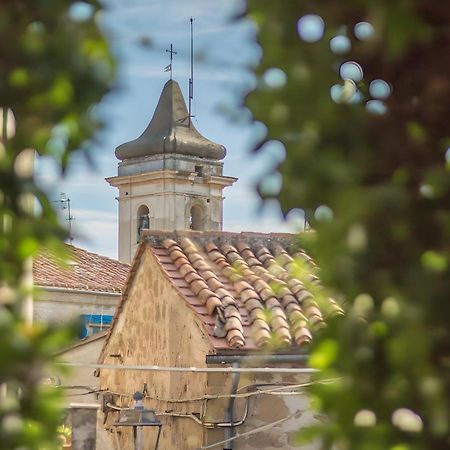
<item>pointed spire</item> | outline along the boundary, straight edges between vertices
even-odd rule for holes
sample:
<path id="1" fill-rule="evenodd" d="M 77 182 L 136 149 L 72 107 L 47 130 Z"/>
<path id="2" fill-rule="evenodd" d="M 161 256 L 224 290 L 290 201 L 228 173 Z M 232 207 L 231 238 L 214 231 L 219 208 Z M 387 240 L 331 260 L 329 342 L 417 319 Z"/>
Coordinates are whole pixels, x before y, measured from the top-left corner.
<path id="1" fill-rule="evenodd" d="M 189 119 L 189 114 L 178 83 L 170 79 L 165 85 L 150 123 L 140 137 L 117 147 L 115 153 L 117 158 L 121 160 L 132 158 L 168 153 L 182 154 L 217 160 L 223 159 L 227 153 L 225 147 L 207 139 L 200 134 Z"/>

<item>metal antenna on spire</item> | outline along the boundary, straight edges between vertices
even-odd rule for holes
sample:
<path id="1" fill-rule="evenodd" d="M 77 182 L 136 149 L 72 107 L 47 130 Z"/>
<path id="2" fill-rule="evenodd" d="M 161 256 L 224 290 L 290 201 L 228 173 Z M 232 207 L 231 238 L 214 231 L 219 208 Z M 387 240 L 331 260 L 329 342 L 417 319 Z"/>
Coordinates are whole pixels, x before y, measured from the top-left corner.
<path id="1" fill-rule="evenodd" d="M 173 58 L 173 54 L 177 54 L 177 52 L 173 50 L 173 44 L 170 44 L 170 50 L 166 48 L 166 52 L 170 53 L 170 64 L 165 67 L 164 70 L 165 72 L 169 71 L 170 73 L 170 79 L 172 79 L 172 70 Z"/>
<path id="2" fill-rule="evenodd" d="M 73 244 L 72 225 L 73 220 L 75 220 L 75 218 L 71 213 L 71 199 L 65 194 L 67 193 L 61 193 L 59 202 L 62 210 L 67 210 L 67 215 L 66 220 L 68 221 L 69 233 L 69 240 L 71 245 Z"/>
<path id="3" fill-rule="evenodd" d="M 190 21 L 190 31 L 191 35 L 190 48 L 190 68 L 189 89 L 189 126 L 191 126 L 192 111 L 193 89 L 193 80 L 194 82 L 193 69 L 194 62 L 193 53 L 193 20 L 194 20 L 191 16 Z"/>

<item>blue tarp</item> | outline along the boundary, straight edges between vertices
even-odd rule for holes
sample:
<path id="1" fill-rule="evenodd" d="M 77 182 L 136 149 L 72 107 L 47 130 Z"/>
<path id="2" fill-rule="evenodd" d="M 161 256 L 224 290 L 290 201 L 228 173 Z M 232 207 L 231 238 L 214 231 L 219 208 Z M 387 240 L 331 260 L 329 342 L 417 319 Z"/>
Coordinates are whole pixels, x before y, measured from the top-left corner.
<path id="1" fill-rule="evenodd" d="M 85 338 L 90 334 L 98 332 L 108 328 L 111 324 L 113 316 L 111 315 L 86 314 L 85 314 L 81 315 L 82 324 L 80 332 L 80 338 Z M 101 326 L 94 326 L 90 332 L 88 330 L 90 324 L 97 325 L 103 325 Z"/>

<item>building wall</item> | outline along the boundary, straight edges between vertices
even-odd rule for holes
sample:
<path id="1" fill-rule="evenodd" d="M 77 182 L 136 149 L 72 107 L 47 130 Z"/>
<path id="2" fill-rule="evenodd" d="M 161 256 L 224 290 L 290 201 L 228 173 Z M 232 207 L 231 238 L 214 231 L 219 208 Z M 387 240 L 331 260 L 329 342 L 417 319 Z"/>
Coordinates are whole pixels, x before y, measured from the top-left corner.
<path id="1" fill-rule="evenodd" d="M 195 204 L 200 205 L 204 214 L 203 229 L 208 230 L 221 230 L 223 219 L 223 187 L 231 183 L 226 177 L 216 177 L 220 181 L 206 177 L 199 177 L 193 172 L 165 171 L 113 179 L 109 182 L 119 188 L 119 259 L 124 262 L 130 262 L 136 250 L 139 239 L 137 232 L 138 226 L 138 209 L 144 204 L 149 208 L 150 229 L 171 231 L 189 229 L 189 216 L 190 208 Z"/>
<path id="2" fill-rule="evenodd" d="M 212 352 L 207 336 L 198 318 L 166 278 L 148 247 L 143 255 L 125 306 L 121 312 L 106 349 L 103 363 L 194 367 L 205 367 L 206 355 Z M 145 406 L 156 410 L 163 425 L 160 449 L 192 450 L 206 444 L 212 444 L 225 439 L 225 428 L 216 424 L 229 421 L 226 414 L 231 388 L 231 375 L 220 373 L 206 374 L 127 371 L 102 369 L 100 387 L 126 396 L 114 395 L 112 401 L 122 407 L 134 406 L 130 397 L 146 383 L 149 396 Z M 314 446 L 296 446 L 295 436 L 300 427 L 313 422 L 305 395 L 285 396 L 263 394 L 250 397 L 248 401 L 248 412 L 243 424 L 235 428 L 242 434 L 294 414 L 298 415 L 264 431 L 234 440 L 232 448 L 242 450 L 273 449 L 293 449 L 314 450 Z M 304 375 L 286 375 L 274 374 L 252 375 L 242 374 L 240 378 L 239 387 L 242 393 L 259 385 L 278 387 L 284 383 L 299 384 L 308 380 Z M 113 449 L 113 436 L 111 432 L 104 432 L 103 417 L 100 418 L 97 442 L 97 450 Z M 161 399 L 181 399 L 203 398 L 206 394 L 225 397 L 204 401 L 181 403 L 166 402 Z M 132 439 L 131 430 L 122 428 L 120 439 L 124 449 L 132 449 Z M 235 420 L 241 420 L 245 414 L 245 398 L 236 399 L 235 410 Z M 148 430 L 144 441 L 149 448 L 155 437 L 154 431 Z M 106 429 L 118 418 L 113 412 L 107 418 Z M 208 426 L 199 425 L 198 420 L 206 422 Z"/>
<path id="3" fill-rule="evenodd" d="M 289 417 L 294 416 L 274 426 L 259 432 L 233 440 L 233 450 L 255 450 L 259 449 L 272 450 L 292 450 L 296 449 L 309 450 L 314 450 L 319 447 L 313 444 L 299 445 L 296 441 L 296 435 L 301 428 L 314 423 L 314 418 L 309 406 L 307 397 L 303 393 L 299 395 L 289 395 L 259 394 L 248 397 L 248 412 L 245 416 L 247 398 L 236 398 L 235 406 L 234 421 L 239 421 L 245 418 L 244 423 L 235 427 L 236 432 L 242 435 L 258 428 Z M 301 374 L 295 375 L 278 374 L 261 374 L 241 375 L 238 392 L 242 393 L 254 391 L 259 387 L 263 389 L 274 389 L 273 393 L 280 394 L 279 387 L 287 384 L 296 385 L 308 382 L 308 377 Z M 230 393 L 230 375 L 223 375 L 211 374 L 208 379 L 208 389 L 210 394 L 223 394 Z M 230 399 L 209 401 L 207 418 L 211 421 L 226 420 L 224 413 Z M 223 440 L 227 437 L 223 428 L 208 430 L 207 443 L 212 444 Z M 289 388 L 288 390 L 301 392 L 301 388 Z"/>
<path id="4" fill-rule="evenodd" d="M 69 423 L 72 428 L 72 450 L 96 450 L 96 424 L 98 408 L 98 404 L 89 404 L 83 403 L 81 404 L 72 404 L 69 409 Z"/>
<path id="5" fill-rule="evenodd" d="M 153 364 L 161 366 L 206 366 L 205 357 L 211 350 L 210 343 L 199 319 L 165 277 L 150 250 L 146 248 L 123 309 L 120 314 L 104 353 L 103 364 L 134 364 L 138 365 Z M 166 399 L 189 399 L 203 396 L 207 388 L 207 378 L 205 374 L 130 371 L 101 369 L 100 387 L 122 395 L 115 395 L 112 400 L 123 407 L 132 406 L 132 394 L 136 391 L 142 391 L 146 382 L 148 393 L 153 399 L 147 401 L 146 406 L 164 414 L 160 418 L 163 424 L 160 449 L 193 449 L 202 445 L 204 438 L 204 429 L 200 426 L 196 425 L 192 417 L 201 414 L 202 402 L 175 403 L 167 402 Z M 98 450 L 113 448 L 114 439 L 111 432 L 100 432 L 117 419 L 117 414 L 109 414 L 105 427 L 101 417 L 98 437 Z M 124 449 L 132 449 L 132 431 L 122 426 L 120 439 Z M 144 442 L 152 442 L 154 430 L 147 429 L 144 436 Z M 108 442 L 109 447 L 101 447 L 101 441 Z"/>
<path id="6" fill-rule="evenodd" d="M 200 206 L 203 212 L 202 229 L 207 230 L 221 230 L 223 222 L 223 189 L 235 182 L 235 178 L 223 176 L 223 162 L 186 155 L 164 154 L 124 160 L 119 164 L 118 177 L 113 177 L 106 179 L 111 185 L 119 189 L 119 194 L 117 198 L 119 202 L 119 260 L 130 263 L 135 252 L 139 238 L 137 232 L 138 225 L 137 212 L 141 205 L 146 205 L 149 209 L 150 229 L 171 231 L 189 229 L 189 218 L 190 208 L 195 204 Z"/>
<path id="7" fill-rule="evenodd" d="M 120 298 L 120 294 L 112 293 L 102 293 L 91 291 L 78 291 L 60 288 L 49 288 L 41 287 L 34 301 L 34 320 L 38 322 L 62 324 L 71 320 L 79 319 L 81 314 L 98 314 L 113 315 L 118 302 Z"/>
<path id="8" fill-rule="evenodd" d="M 142 174 L 164 170 L 173 170 L 189 172 L 195 172 L 196 166 L 202 166 L 204 175 L 212 175 L 221 176 L 223 173 L 223 161 L 214 160 L 187 155 L 172 153 L 166 153 L 162 155 L 152 155 L 123 160 L 119 163 L 118 174 L 121 177 Z"/>
<path id="9" fill-rule="evenodd" d="M 97 397 L 94 393 L 86 395 L 89 390 L 98 390 L 99 386 L 99 378 L 94 375 L 94 368 L 74 367 L 60 375 L 59 379 L 62 386 L 66 387 L 66 395 L 64 398 L 66 406 L 70 406 L 71 403 L 84 404 L 91 404 L 98 403 Z M 58 359 L 65 362 L 84 363 L 97 363 L 106 334 L 104 332 L 81 341 L 58 355 Z M 81 386 L 77 389 L 67 388 L 70 386 Z"/>

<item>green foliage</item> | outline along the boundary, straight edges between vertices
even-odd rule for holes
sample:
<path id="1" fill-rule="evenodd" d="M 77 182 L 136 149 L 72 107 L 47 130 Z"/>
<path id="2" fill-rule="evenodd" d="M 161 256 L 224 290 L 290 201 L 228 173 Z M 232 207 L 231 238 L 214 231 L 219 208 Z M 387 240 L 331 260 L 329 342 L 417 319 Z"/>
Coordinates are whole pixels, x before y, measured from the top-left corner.
<path id="1" fill-rule="evenodd" d="M 71 152 L 82 147 L 101 125 L 92 113 L 92 108 L 108 90 L 113 74 L 113 66 L 107 45 L 96 26 L 95 15 L 80 17 L 74 9 L 82 3 L 71 0 L 3 0 L 0 9 L 0 119 L 0 289 L 0 449 L 44 449 L 57 448 L 58 441 L 56 429 L 61 419 L 61 411 L 58 391 L 43 387 L 43 380 L 51 366 L 55 352 L 69 343 L 76 333 L 76 327 L 58 328 L 32 324 L 24 317 L 23 311 L 32 289 L 25 277 L 30 270 L 30 258 L 37 255 L 45 247 L 64 258 L 63 239 L 66 233 L 58 224 L 56 215 L 48 198 L 34 183 L 32 169 L 34 152 L 53 157 L 64 170 Z M 99 9 L 98 1 L 92 0 L 84 3 L 91 5 L 93 15 Z"/>
<path id="2" fill-rule="evenodd" d="M 245 100 L 255 119 L 267 125 L 267 135 L 254 151 L 263 151 L 265 142 L 276 140 L 285 144 L 287 159 L 275 169 L 283 175 L 283 185 L 277 196 L 285 213 L 294 208 L 303 208 L 315 232 L 300 237 L 301 244 L 312 254 L 321 269 L 320 276 L 325 286 L 347 302 L 346 316 L 329 320 L 329 326 L 319 334 L 311 353 L 311 363 L 322 369 L 320 377 L 340 377 L 335 384 L 318 384 L 311 389 L 315 407 L 324 418 L 317 426 L 301 435 L 318 436 L 324 448 L 386 450 L 444 449 L 450 447 L 450 339 L 448 327 L 450 320 L 450 174 L 448 162 L 450 142 L 448 115 L 450 108 L 450 52 L 450 15 L 447 3 L 437 0 L 421 1 L 355 0 L 287 1 L 249 0 L 247 15 L 258 25 L 258 40 L 264 53 L 257 69 L 258 86 Z M 306 14 L 318 14 L 325 23 L 324 36 L 312 42 L 302 39 L 298 31 L 298 20 Z M 390 96 L 381 99 L 383 110 L 371 114 L 369 100 L 376 100 L 369 84 L 376 79 L 385 80 L 392 89 Z M 352 81 L 338 72 L 345 61 L 356 61 L 362 68 L 364 77 Z M 330 40 L 337 35 L 347 35 L 351 45 L 348 52 L 334 53 L 330 48 Z M 370 39 L 357 38 L 354 25 L 365 21 L 372 25 L 374 32 Z M 267 194 L 262 179 L 258 189 L 264 198 Z M 336 83 L 336 93 L 332 99 L 330 89 Z M 275 68 L 285 75 L 273 77 Z"/>

